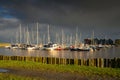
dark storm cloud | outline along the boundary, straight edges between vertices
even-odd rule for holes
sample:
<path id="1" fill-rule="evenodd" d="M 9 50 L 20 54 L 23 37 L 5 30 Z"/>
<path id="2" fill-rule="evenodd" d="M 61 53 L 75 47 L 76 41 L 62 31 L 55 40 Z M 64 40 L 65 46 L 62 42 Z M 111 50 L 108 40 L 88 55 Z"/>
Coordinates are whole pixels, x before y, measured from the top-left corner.
<path id="1" fill-rule="evenodd" d="M 7 10 L 3 13 L 1 13 L 0 11 L 0 21 L 1 29 L 4 27 L 11 28 L 14 26 L 18 27 L 18 23 L 27 24 L 35 23 L 36 22 L 48 24 L 52 24 L 51 26 L 55 25 L 58 29 L 61 27 L 65 29 L 67 31 L 74 32 L 76 27 L 78 27 L 80 32 L 88 34 L 92 32 L 92 30 L 95 30 L 96 34 L 105 32 L 106 33 L 115 33 L 119 32 L 120 20 L 120 1 L 118 0 L 0 0 L 0 7 L 4 8 L 4 10 Z M 11 20 L 3 17 L 3 14 L 5 14 L 11 16 Z M 14 22 L 10 22 L 14 20 L 15 20 Z M 4 24 L 7 23 L 7 25 Z M 16 25 L 13 24 L 17 23 L 16 24 Z"/>
<path id="2" fill-rule="evenodd" d="M 11 15 L 12 15 L 22 20 L 22 21 L 29 22 L 34 22 L 38 21 L 42 23 L 59 24 L 81 25 L 86 26 L 93 24 L 93 25 L 95 24 L 99 25 L 104 24 L 104 26 L 106 26 L 110 24 L 115 24 L 111 21 L 117 22 L 116 21 L 118 22 L 120 16 L 119 13 L 120 15 L 119 7 L 120 9 L 119 3 L 120 5 L 119 1 L 107 0 L 4 0 L 2 3 L 4 7 L 12 9 L 16 11 L 16 13 L 11 13 Z M 120 24 L 118 23 L 114 23 L 118 26 Z"/>

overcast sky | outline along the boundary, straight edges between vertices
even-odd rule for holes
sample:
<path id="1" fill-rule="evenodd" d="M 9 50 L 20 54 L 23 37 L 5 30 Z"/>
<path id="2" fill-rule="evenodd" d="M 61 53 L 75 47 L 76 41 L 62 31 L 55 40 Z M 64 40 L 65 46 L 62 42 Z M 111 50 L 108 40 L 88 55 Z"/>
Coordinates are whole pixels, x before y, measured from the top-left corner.
<path id="1" fill-rule="evenodd" d="M 41 33 L 43 33 L 47 31 L 47 25 L 49 24 L 50 26 L 51 34 L 55 34 L 63 29 L 65 33 L 69 35 L 72 33 L 73 36 L 76 31 L 76 27 L 78 30 L 78 34 L 82 33 L 82 38 L 86 38 L 91 36 L 93 30 L 95 33 L 95 37 L 101 38 L 105 37 L 114 39 L 120 37 L 120 1 L 118 0 L 0 0 L 0 40 L 3 41 L 7 41 L 15 37 L 16 30 L 18 30 L 18 29 L 20 22 L 22 26 L 22 30 L 25 26 L 26 28 L 29 24 L 29 29 L 34 29 L 31 27 L 36 27 L 35 23 L 38 22 L 42 25 L 39 25 L 40 34 Z"/>

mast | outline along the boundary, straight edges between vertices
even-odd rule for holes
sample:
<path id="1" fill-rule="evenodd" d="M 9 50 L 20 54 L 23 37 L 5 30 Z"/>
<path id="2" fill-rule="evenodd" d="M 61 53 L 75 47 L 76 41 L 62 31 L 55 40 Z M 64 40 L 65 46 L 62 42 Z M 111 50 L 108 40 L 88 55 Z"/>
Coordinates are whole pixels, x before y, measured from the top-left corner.
<path id="1" fill-rule="evenodd" d="M 23 38 L 23 42 L 26 43 L 25 40 L 26 42 L 26 34 L 25 36 L 26 32 L 25 28 L 23 28 L 23 35 L 24 33 Z"/>
<path id="2" fill-rule="evenodd" d="M 82 34 L 80 32 L 80 41 L 78 42 L 82 43 Z"/>
<path id="3" fill-rule="evenodd" d="M 18 43 L 18 34 L 19 34 L 17 29 L 16 36 L 16 43 Z"/>
<path id="4" fill-rule="evenodd" d="M 94 31 L 93 29 L 92 36 L 92 45 L 94 45 Z"/>
<path id="5" fill-rule="evenodd" d="M 48 26 L 48 43 L 50 43 L 50 37 L 49 28 L 49 24 Z"/>
<path id="6" fill-rule="evenodd" d="M 46 36 L 47 35 L 43 34 L 43 38 L 42 43 L 45 44 L 46 42 Z"/>
<path id="7" fill-rule="evenodd" d="M 56 41 L 54 42 L 59 43 L 58 40 L 58 34 L 56 32 Z"/>
<path id="8" fill-rule="evenodd" d="M 64 48 L 64 32 L 62 28 L 62 45 Z"/>
<path id="9" fill-rule="evenodd" d="M 27 33 L 26 31 L 27 39 L 27 44 L 29 44 L 29 35 L 28 26 L 27 28 Z"/>
<path id="10" fill-rule="evenodd" d="M 78 43 L 78 33 L 77 35 L 78 31 L 78 28 L 76 28 L 76 32 L 75 39 L 75 47 L 77 47 Z"/>
<path id="11" fill-rule="evenodd" d="M 21 30 L 21 23 L 20 26 L 20 43 L 22 42 L 21 39 L 22 37 L 21 33 L 22 35 Z"/>
<path id="12" fill-rule="evenodd" d="M 38 44 L 38 21 L 37 23 L 37 46 Z"/>
<path id="13" fill-rule="evenodd" d="M 71 36 L 67 35 L 66 34 L 67 39 L 66 40 L 66 44 L 68 47 L 69 43 L 69 37 Z"/>
<path id="14" fill-rule="evenodd" d="M 72 39 L 73 41 L 72 35 L 71 33 L 70 38 L 70 45 L 72 45 Z"/>
<path id="15" fill-rule="evenodd" d="M 31 30 L 31 40 L 34 45 L 35 43 L 35 41 L 33 28 Z"/>

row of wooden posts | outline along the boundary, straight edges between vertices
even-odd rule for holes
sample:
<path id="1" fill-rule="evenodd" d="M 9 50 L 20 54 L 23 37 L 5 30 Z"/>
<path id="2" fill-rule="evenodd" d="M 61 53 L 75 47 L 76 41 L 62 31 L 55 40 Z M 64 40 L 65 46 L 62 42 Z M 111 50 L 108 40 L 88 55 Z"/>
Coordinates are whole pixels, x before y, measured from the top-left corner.
<path id="1" fill-rule="evenodd" d="M 62 58 L 48 57 L 30 57 L 16 56 L 6 56 L 0 55 L 0 60 L 9 60 L 24 61 L 28 61 L 39 62 L 47 64 L 58 64 L 69 65 L 67 64 L 73 65 L 88 66 L 105 67 L 120 68 L 120 58 L 107 59 L 101 58 L 87 59 L 70 59 Z"/>

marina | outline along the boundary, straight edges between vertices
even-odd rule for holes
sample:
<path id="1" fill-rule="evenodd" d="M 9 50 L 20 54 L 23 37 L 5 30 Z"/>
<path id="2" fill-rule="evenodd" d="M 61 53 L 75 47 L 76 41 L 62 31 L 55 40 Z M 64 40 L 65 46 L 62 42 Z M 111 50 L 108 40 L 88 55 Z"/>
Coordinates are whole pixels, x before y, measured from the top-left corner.
<path id="1" fill-rule="evenodd" d="M 120 9 L 120 1 L 106 0 L 98 0 L 100 1 L 94 0 L 0 0 L 0 80 L 120 80 Z"/>

